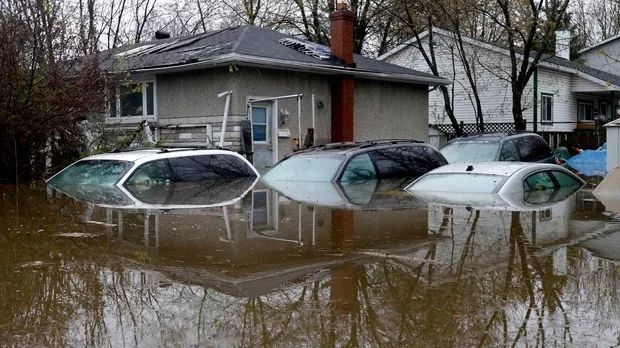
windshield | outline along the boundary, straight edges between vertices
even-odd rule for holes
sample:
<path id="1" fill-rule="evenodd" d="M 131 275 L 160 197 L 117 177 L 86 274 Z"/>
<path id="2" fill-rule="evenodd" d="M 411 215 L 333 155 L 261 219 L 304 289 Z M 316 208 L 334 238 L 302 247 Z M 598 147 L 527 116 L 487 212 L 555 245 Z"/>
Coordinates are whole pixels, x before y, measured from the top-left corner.
<path id="1" fill-rule="evenodd" d="M 332 181 L 345 156 L 322 156 L 303 155 L 299 156 L 293 156 L 279 163 L 264 176 L 265 181 L 282 181 L 286 180 L 297 181 Z"/>
<path id="2" fill-rule="evenodd" d="M 126 172 L 132 166 L 132 162 L 113 160 L 85 160 L 77 162 L 60 172 L 49 180 L 49 184 L 56 186 L 63 185 L 114 185 Z"/>
<path id="3" fill-rule="evenodd" d="M 504 176 L 497 175 L 454 173 L 434 174 L 425 176 L 406 189 L 411 192 L 422 191 L 449 192 L 470 193 L 491 193 L 503 182 Z M 463 183 L 467 183 L 465 186 Z"/>
<path id="4" fill-rule="evenodd" d="M 494 161 L 496 158 L 499 146 L 499 142 L 454 142 L 446 145 L 440 149 L 441 154 L 445 157 L 448 163 L 477 162 L 490 161 Z"/>

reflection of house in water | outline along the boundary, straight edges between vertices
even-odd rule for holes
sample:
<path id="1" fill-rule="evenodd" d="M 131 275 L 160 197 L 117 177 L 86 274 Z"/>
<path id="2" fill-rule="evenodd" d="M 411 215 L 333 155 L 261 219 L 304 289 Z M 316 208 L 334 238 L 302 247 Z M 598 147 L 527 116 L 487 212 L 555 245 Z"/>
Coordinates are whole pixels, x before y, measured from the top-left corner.
<path id="1" fill-rule="evenodd" d="M 389 209 L 379 209 L 376 204 L 382 196 L 385 202 L 405 202 L 393 189 L 372 194 L 373 199 L 365 199 L 372 208 L 368 210 L 347 202 L 344 209 L 298 203 L 270 189 L 255 187 L 250 193 L 228 205 L 197 209 L 177 209 L 125 210 L 110 208 L 96 208 L 89 219 L 104 223 L 110 236 L 134 246 L 145 247 L 151 256 L 148 267 L 164 273 L 168 277 L 187 283 L 214 287 L 229 294 L 251 297 L 267 293 L 290 282 L 302 282 L 331 273 L 333 289 L 350 290 L 356 280 L 356 272 L 351 265 L 385 261 L 419 269 L 428 273 L 427 281 L 433 283 L 452 280 L 471 274 L 505 267 L 516 243 L 538 254 L 553 255 L 554 268 L 559 275 L 565 273 L 567 257 L 565 246 L 584 240 L 592 233 L 599 233 L 604 223 L 588 221 L 588 229 L 582 228 L 578 219 L 583 199 L 578 204 L 576 195 L 562 201 L 519 210 L 513 206 L 512 210 L 483 207 L 471 207 L 432 203 L 422 206 L 411 203 L 401 210 L 397 204 Z"/>
<path id="2" fill-rule="evenodd" d="M 433 258 L 426 261 L 433 261 L 434 283 L 458 279 L 470 273 L 482 273 L 507 266 L 509 262 L 514 262 L 514 248 L 523 247 L 538 255 L 552 255 L 554 272 L 558 274 L 566 274 L 567 251 L 565 247 L 603 234 L 614 228 L 601 219 L 601 207 L 594 202 L 589 202 L 587 196 L 580 192 L 560 202 L 538 206 L 524 206 L 522 210 L 449 205 L 429 203 L 429 232 L 451 238 L 441 240 L 433 246 Z M 425 251 L 421 251 L 409 257 L 415 260 L 424 260 Z M 597 220 L 578 221 L 584 216 L 588 214 Z"/>
<path id="3" fill-rule="evenodd" d="M 269 189 L 255 189 L 232 205 L 199 209 L 153 210 L 119 210 L 111 208 L 96 208 L 89 220 L 97 220 L 104 223 L 110 236 L 137 246 L 146 247 L 152 255 L 155 268 L 168 276 L 185 282 L 216 287 L 228 293 L 249 296 L 259 295 L 311 273 L 367 258 L 365 250 L 390 250 L 395 247 L 414 248 L 425 242 L 427 235 L 426 209 L 370 210 L 336 210 L 332 208 L 309 206 L 292 201 Z"/>

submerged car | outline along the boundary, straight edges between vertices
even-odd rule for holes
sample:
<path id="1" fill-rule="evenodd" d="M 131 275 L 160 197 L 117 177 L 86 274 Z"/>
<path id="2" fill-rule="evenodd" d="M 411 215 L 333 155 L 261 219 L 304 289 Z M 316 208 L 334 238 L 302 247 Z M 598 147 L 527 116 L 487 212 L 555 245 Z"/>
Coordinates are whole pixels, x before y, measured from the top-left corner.
<path id="1" fill-rule="evenodd" d="M 196 182 L 210 180 L 230 179 L 246 177 L 259 177 L 258 171 L 242 156 L 232 151 L 213 149 L 167 149 L 154 149 L 119 152 L 90 156 L 80 160 L 67 167 L 49 179 L 47 183 L 53 186 L 80 185 L 111 186 L 121 186 L 163 184 L 182 182 Z"/>
<path id="2" fill-rule="evenodd" d="M 538 206 L 552 203 L 565 199 L 583 187 L 584 181 L 568 170 L 558 165 L 520 162 L 511 163 L 505 162 L 485 162 L 469 164 L 450 164 L 434 170 L 416 180 L 406 187 L 407 191 L 424 200 L 439 203 L 484 206 L 495 206 L 510 207 L 522 209 L 528 206 Z"/>
<path id="3" fill-rule="evenodd" d="M 443 146 L 439 150 L 449 163 L 496 161 L 533 162 L 555 164 L 556 160 L 551 148 L 541 136 L 533 133 L 481 133 L 455 138 Z"/>
<path id="4" fill-rule="evenodd" d="M 446 160 L 436 149 L 429 145 L 415 140 L 387 140 L 381 141 L 337 143 L 314 147 L 303 151 L 297 152 L 277 163 L 263 178 L 268 183 L 274 181 L 338 182 L 345 182 L 365 180 L 373 180 L 404 177 L 415 178 L 431 170 L 446 164 Z"/>

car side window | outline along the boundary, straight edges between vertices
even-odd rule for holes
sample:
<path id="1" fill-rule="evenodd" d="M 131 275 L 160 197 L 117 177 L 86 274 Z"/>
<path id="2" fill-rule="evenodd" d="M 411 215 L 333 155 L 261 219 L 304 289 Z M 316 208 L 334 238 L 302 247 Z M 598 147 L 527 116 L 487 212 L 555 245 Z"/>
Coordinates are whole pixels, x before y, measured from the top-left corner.
<path id="1" fill-rule="evenodd" d="M 191 156 L 172 158 L 169 159 L 175 178 L 179 181 L 197 181 L 219 179 L 225 179 L 256 176 L 255 174 L 245 162 L 236 156 L 221 154 L 213 155 Z"/>
<path id="2" fill-rule="evenodd" d="M 566 173 L 559 171 L 551 171 L 552 174 L 556 180 L 559 186 L 559 187 L 563 187 L 580 186 L 581 184 L 580 182 L 573 177 Z"/>
<path id="3" fill-rule="evenodd" d="M 137 169 L 134 172 L 128 180 L 126 184 L 132 185 L 155 184 L 160 184 L 172 182 L 175 180 L 167 159 L 161 159 L 143 164 Z"/>
<path id="4" fill-rule="evenodd" d="M 547 143 L 542 139 L 536 136 L 522 136 L 514 139 L 520 153 L 522 161 L 531 162 L 535 162 L 540 161 L 552 156 L 551 150 Z"/>
<path id="5" fill-rule="evenodd" d="M 366 153 L 354 156 L 348 163 L 340 180 L 344 182 L 352 181 L 365 180 L 372 180 L 377 178 L 376 171 L 371 159 L 369 155 Z"/>
<path id="6" fill-rule="evenodd" d="M 539 172 L 531 175 L 525 178 L 523 187 L 525 191 L 540 191 L 550 189 L 552 190 L 556 188 L 553 180 L 548 172 Z"/>
<path id="7" fill-rule="evenodd" d="M 191 182 L 218 179 L 227 179 L 243 177 L 252 177 L 256 175 L 249 166 L 242 160 L 234 156 L 222 154 L 214 155 L 189 156 L 157 160 L 143 164 L 132 175 L 127 182 L 129 185 L 142 184 L 157 184 L 173 182 Z"/>
<path id="8" fill-rule="evenodd" d="M 517 148 L 512 140 L 506 140 L 502 145 L 501 151 L 500 152 L 500 156 L 499 160 L 502 161 L 519 161 L 520 157 L 519 158 L 519 153 Z"/>
<path id="9" fill-rule="evenodd" d="M 370 155 L 376 166 L 379 178 L 390 178 L 408 176 L 420 176 L 433 169 L 445 164 L 439 156 L 431 156 L 431 152 L 435 152 L 432 148 L 425 146 L 401 146 L 382 149 L 371 151 Z"/>

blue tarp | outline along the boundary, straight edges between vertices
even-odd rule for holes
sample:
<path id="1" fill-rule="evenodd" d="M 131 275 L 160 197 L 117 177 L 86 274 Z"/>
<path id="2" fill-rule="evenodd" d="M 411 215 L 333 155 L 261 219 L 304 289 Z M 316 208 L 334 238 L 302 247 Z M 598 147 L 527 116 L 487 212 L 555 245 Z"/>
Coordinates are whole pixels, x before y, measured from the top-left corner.
<path id="1" fill-rule="evenodd" d="M 570 167 L 578 171 L 580 175 L 589 176 L 606 176 L 606 161 L 607 153 L 605 144 L 598 150 L 585 150 L 569 159 L 567 163 Z"/>

